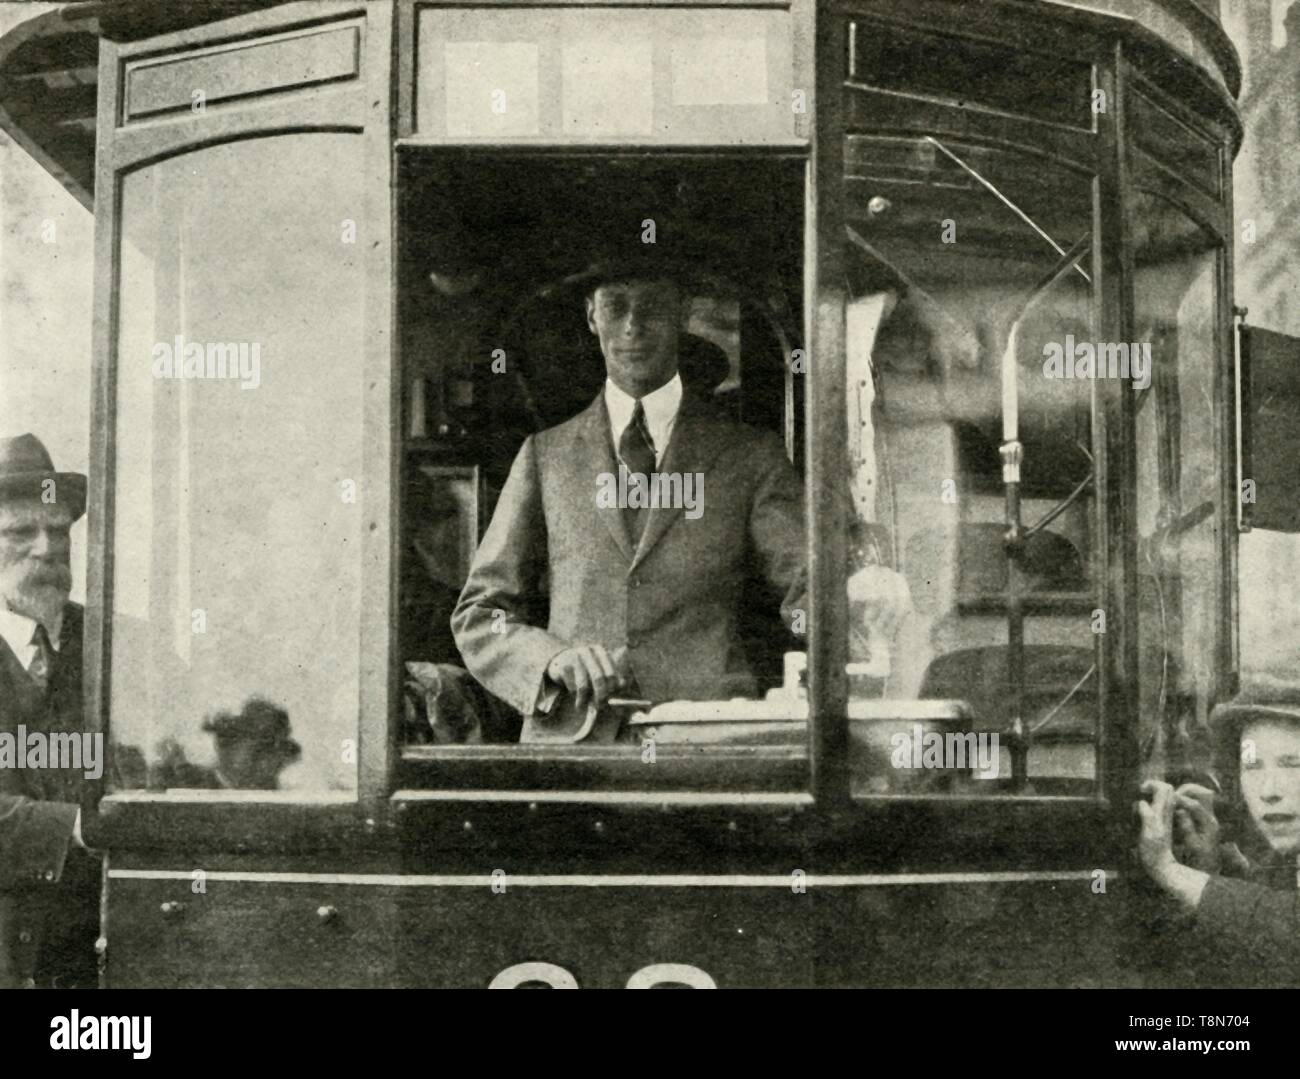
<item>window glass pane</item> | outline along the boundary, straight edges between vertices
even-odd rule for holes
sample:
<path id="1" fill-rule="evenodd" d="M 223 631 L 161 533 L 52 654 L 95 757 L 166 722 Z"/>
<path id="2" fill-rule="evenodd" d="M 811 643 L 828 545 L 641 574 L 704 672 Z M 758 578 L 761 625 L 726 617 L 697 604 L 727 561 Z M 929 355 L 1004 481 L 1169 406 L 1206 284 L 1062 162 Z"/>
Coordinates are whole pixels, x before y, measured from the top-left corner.
<path id="1" fill-rule="evenodd" d="M 362 482 L 363 314 L 362 244 L 342 242 L 347 223 L 362 221 L 360 138 L 341 134 L 297 134 L 220 145 L 164 160 L 122 178 L 121 309 L 117 352 L 111 701 L 118 784 L 126 787 L 345 790 L 354 787 L 359 657 L 359 566 L 365 487 Z"/>
<path id="2" fill-rule="evenodd" d="M 1217 197 L 1221 192 L 1218 148 L 1210 141 L 1200 136 L 1153 102 L 1139 94 L 1133 94 L 1129 113 L 1130 133 L 1135 142 L 1183 180 L 1189 181 L 1211 196 Z"/>
<path id="3" fill-rule="evenodd" d="M 1174 768 L 1186 765 L 1197 750 L 1211 708 L 1219 624 L 1219 546 L 1225 526 L 1218 485 L 1224 467 L 1216 431 L 1215 385 L 1218 357 L 1216 272 L 1219 249 L 1215 239 L 1170 202 L 1144 191 L 1137 191 L 1131 213 L 1135 228 L 1134 325 L 1139 338 L 1152 344 L 1153 374 L 1150 389 L 1140 398 L 1137 418 L 1139 633 L 1142 651 L 1141 721 L 1144 750 L 1152 761 Z"/>
<path id="4" fill-rule="evenodd" d="M 1096 773 L 1098 706 L 1094 632 L 1095 493 L 1091 484 L 1093 377 L 1073 360 L 1099 346 L 1093 329 L 1092 180 L 1036 158 L 927 138 L 886 138 L 851 133 L 846 137 L 846 259 L 851 297 L 846 314 L 851 520 L 849 567 L 850 734 L 856 753 L 852 782 L 856 793 L 1091 793 Z M 1023 446 L 1020 496 L 1024 541 L 1009 549 L 1000 446 L 1014 439 Z"/>
<path id="5" fill-rule="evenodd" d="M 804 755 L 806 703 L 800 695 L 764 701 L 785 679 L 785 653 L 801 649 L 805 537 L 800 470 L 789 460 L 795 399 L 789 362 L 801 323 L 802 222 L 804 162 L 794 159 L 464 156 L 416 151 L 402 157 L 402 347 L 405 441 L 401 651 L 407 748 L 480 745 L 479 758 L 527 742 L 532 756 L 596 749 L 637 765 L 636 782 L 653 783 L 658 772 L 640 767 L 650 741 L 655 762 L 729 744 L 775 744 Z M 603 649 L 619 675 L 613 704 L 588 717 L 549 661 L 567 649 L 590 645 Z M 637 496 L 622 475 L 660 477 L 645 519 L 635 520 Z M 642 399 L 649 440 L 627 444 L 633 399 Z"/>
<path id="6" fill-rule="evenodd" d="M 961 106 L 971 105 L 1059 124 L 1090 128 L 1091 65 L 981 40 L 941 36 L 864 21 L 850 23 L 850 80 L 873 88 L 943 98 Z"/>

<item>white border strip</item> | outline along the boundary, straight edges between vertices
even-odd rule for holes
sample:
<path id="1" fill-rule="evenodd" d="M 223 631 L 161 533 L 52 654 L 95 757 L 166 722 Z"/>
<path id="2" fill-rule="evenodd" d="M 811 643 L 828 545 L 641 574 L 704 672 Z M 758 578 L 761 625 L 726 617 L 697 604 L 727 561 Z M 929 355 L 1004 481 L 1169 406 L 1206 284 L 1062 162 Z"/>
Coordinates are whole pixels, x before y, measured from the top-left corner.
<path id="1" fill-rule="evenodd" d="M 814 805 L 813 795 L 803 792 L 755 792 L 741 793 L 678 791 L 645 791 L 457 790 L 413 790 L 403 789 L 393 793 L 389 801 L 400 804 L 431 803 L 437 804 L 459 802 L 484 803 L 480 808 L 490 808 L 491 803 L 526 803 L 540 805 L 571 803 L 593 805 L 664 805 L 719 806 L 725 808 L 753 806 L 794 807 L 810 807 Z"/>
<path id="2" fill-rule="evenodd" d="M 195 872 L 202 871 L 204 880 L 271 884 L 350 885 L 397 887 L 453 887 L 490 888 L 502 878 L 489 875 L 398 875 L 384 874 L 206 871 L 196 870 L 149 870 L 109 869 L 108 878 L 119 880 L 193 881 Z M 790 888 L 796 868 L 788 874 L 723 875 L 533 875 L 504 873 L 510 887 L 657 887 Z M 804 875 L 800 882 L 807 887 L 849 887 L 994 883 L 1092 881 L 1095 870 L 1061 871 L 860 875 Z M 1105 869 L 1107 881 L 1119 878 L 1117 870 Z"/>

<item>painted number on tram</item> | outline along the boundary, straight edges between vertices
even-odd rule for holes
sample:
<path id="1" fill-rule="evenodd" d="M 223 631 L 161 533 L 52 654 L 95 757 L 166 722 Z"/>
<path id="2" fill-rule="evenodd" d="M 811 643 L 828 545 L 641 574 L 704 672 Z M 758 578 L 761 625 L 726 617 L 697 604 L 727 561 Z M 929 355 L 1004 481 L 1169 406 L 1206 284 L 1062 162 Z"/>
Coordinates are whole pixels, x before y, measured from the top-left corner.
<path id="1" fill-rule="evenodd" d="M 574 975 L 564 968 L 548 962 L 525 962 L 512 965 L 496 975 L 489 985 L 489 989 L 511 989 L 539 983 L 557 989 L 576 989 L 580 988 Z M 664 985 L 683 985 L 699 989 L 717 989 L 716 983 L 709 974 L 690 964 L 660 963 L 645 966 L 629 976 L 625 989 L 649 989 Z"/>

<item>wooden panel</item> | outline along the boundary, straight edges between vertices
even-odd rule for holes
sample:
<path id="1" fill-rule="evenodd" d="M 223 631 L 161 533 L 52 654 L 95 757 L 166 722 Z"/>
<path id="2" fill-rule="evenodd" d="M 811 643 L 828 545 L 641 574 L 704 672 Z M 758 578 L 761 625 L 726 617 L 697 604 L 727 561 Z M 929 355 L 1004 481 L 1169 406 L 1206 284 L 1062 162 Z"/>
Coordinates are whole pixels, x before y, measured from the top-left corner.
<path id="1" fill-rule="evenodd" d="M 196 92 L 202 92 L 206 104 L 355 78 L 359 72 L 359 26 L 349 25 L 288 35 L 232 43 L 198 51 L 127 63 L 123 122 L 162 113 L 190 110 Z"/>
<path id="2" fill-rule="evenodd" d="M 1054 882 L 984 883 L 844 889 L 829 897 L 834 909 L 827 911 L 821 922 L 819 986 L 949 988 L 1051 987 L 1056 988 L 1138 987 L 1142 975 L 1127 965 L 1124 954 L 1128 905 L 1132 903 L 1132 886 L 1126 889 L 1110 875 L 1103 893 L 1092 878 Z"/>
<path id="3" fill-rule="evenodd" d="M 677 877 L 526 876 L 495 868 L 490 858 L 475 876 L 441 876 L 209 872 L 202 892 L 195 892 L 189 870 L 110 876 L 107 932 L 109 987 L 485 987 L 522 964 L 546 964 L 553 979 L 583 988 L 624 988 L 636 975 L 674 964 L 719 987 L 886 986 L 1136 986 L 1143 976 L 1123 960 L 1132 904 L 1112 872 L 1101 891 L 1095 871 L 1060 874 L 1060 879 L 1019 880 L 862 877 L 847 881 L 796 871 L 745 878 Z"/>
<path id="4" fill-rule="evenodd" d="M 580 988 L 624 988 L 634 973 L 659 964 L 684 964 L 698 969 L 720 988 L 812 986 L 818 909 L 825 904 L 826 894 L 795 894 L 791 888 L 647 887 L 512 887 L 508 874 L 500 878 L 505 891 L 482 888 L 411 888 L 402 896 L 399 980 L 405 986 L 484 988 L 510 967 L 529 961 L 552 963 L 571 975 Z"/>
<path id="5" fill-rule="evenodd" d="M 106 931 L 109 942 L 107 983 L 112 987 L 204 987 L 245 988 L 278 987 L 383 987 L 391 984 L 396 939 L 394 888 L 360 887 L 314 882 L 289 884 L 219 880 L 206 880 L 200 893 L 191 879 L 114 879 L 110 885 Z M 180 904 L 164 912 L 163 904 Z"/>

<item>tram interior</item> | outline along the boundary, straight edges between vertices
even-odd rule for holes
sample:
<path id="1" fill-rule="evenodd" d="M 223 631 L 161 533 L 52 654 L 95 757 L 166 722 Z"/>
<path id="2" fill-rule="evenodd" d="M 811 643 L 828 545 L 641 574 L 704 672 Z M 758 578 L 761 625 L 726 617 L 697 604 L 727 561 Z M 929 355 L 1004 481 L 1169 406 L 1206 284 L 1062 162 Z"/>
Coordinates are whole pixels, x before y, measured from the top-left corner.
<path id="1" fill-rule="evenodd" d="M 1091 180 L 1033 159 L 916 139 L 850 135 L 846 142 L 849 440 L 852 505 L 850 581 L 879 562 L 905 577 L 912 605 L 894 641 L 880 644 L 864 626 L 851 626 L 850 687 L 854 700 L 953 702 L 953 708 L 912 711 L 935 730 L 957 720 L 964 729 L 1007 732 L 1008 583 L 1012 575 L 1026 597 L 1024 713 L 1032 738 L 1027 771 L 1041 790 L 1088 790 L 1095 774 L 1097 706 L 1092 601 L 1091 385 L 1043 379 L 1042 344 L 1066 333 L 1091 341 Z M 461 662 L 446 622 L 473 549 L 518 447 L 529 432 L 559 423 L 587 406 L 603 382 L 603 360 L 583 318 L 581 295 L 563 284 L 595 250 L 640 237 L 647 221 L 704 267 L 707 284 L 692 300 L 682 348 L 683 379 L 710 392 L 738 418 L 785 434 L 793 460 L 803 468 L 803 388 L 785 360 L 801 335 L 803 163 L 776 158 L 543 156 L 518 154 L 487 161 L 484 154 L 413 151 L 402 157 L 401 220 L 404 451 L 402 662 Z M 999 456 L 1001 363 L 1016 320 L 1025 524 L 1039 523 L 1014 561 L 1003 551 L 1004 505 Z M 782 654 L 800 645 L 758 606 L 745 617 L 751 651 L 769 695 L 782 693 Z M 854 789 L 868 794 L 910 788 L 881 765 L 881 733 L 902 728 L 876 723 Z M 408 743 L 454 741 L 457 724 L 438 723 L 408 702 Z M 1000 199 L 948 153 L 995 179 Z M 945 777 L 940 789 L 970 788 L 968 774 Z M 792 725 L 777 725 L 785 742 L 803 743 Z M 942 236 L 944 219 L 956 221 L 956 242 Z M 1006 780 L 1010 767 L 1005 744 L 997 771 Z M 720 741 L 729 740 L 723 724 L 706 725 Z"/>

